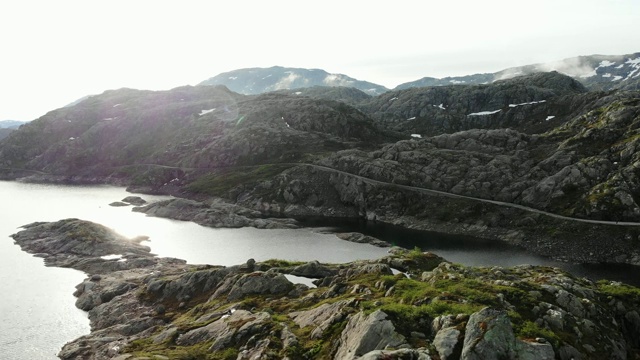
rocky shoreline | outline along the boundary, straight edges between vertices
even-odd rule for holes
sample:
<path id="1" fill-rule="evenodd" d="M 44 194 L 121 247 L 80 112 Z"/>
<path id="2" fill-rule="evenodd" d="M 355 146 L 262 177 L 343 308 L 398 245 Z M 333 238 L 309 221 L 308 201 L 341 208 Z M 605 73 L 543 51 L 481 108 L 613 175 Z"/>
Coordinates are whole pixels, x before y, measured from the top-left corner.
<path id="1" fill-rule="evenodd" d="M 439 232 L 444 234 L 469 236 L 485 240 L 498 241 L 521 247 L 534 254 L 565 262 L 598 264 L 602 263 L 625 264 L 640 266 L 640 227 L 577 223 L 511 208 L 413 192 L 382 185 L 368 184 L 348 176 L 325 173 L 306 166 L 296 166 L 265 182 L 235 190 L 235 201 L 191 192 L 185 188 L 174 184 L 157 187 L 129 187 L 128 190 L 146 194 L 173 195 L 175 199 L 149 204 L 134 204 L 134 210 L 148 215 L 195 222 L 203 226 L 216 227 L 296 228 L 301 225 L 294 219 L 313 217 L 341 219 L 363 219 L 414 230 Z M 32 175 L 19 181 L 75 185 L 80 184 L 108 184 L 121 187 L 127 181 L 110 177 L 60 177 L 41 175 Z M 265 195 L 266 185 L 270 191 Z"/>
<path id="2" fill-rule="evenodd" d="M 87 279 L 76 287 L 77 307 L 89 312 L 92 333 L 66 344 L 58 356 L 63 359 L 327 359 L 489 359 L 498 357 L 508 359 L 634 359 L 640 355 L 640 289 L 608 281 L 593 282 L 576 278 L 556 268 L 528 266 L 483 268 L 455 265 L 433 254 L 392 248 L 389 256 L 380 259 L 343 264 L 295 263 L 275 259 L 259 263 L 252 260 L 238 266 L 188 265 L 183 260 L 156 257 L 137 239 L 125 239 L 104 226 L 76 219 L 67 219 L 56 222 L 30 224 L 12 237 L 23 250 L 44 257 L 47 266 L 71 267 L 88 273 Z M 290 281 L 292 275 L 315 279 L 313 287 Z"/>

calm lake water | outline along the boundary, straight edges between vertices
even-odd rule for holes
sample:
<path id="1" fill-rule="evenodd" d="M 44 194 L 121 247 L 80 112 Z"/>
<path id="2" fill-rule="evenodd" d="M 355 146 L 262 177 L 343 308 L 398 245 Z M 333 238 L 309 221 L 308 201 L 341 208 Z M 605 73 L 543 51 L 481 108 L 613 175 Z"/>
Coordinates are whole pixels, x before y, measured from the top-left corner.
<path id="1" fill-rule="evenodd" d="M 151 217 L 132 212 L 130 207 L 110 207 L 109 203 L 120 200 L 129 195 L 123 188 L 104 186 L 73 187 L 0 181 L 0 195 L 4 204 L 0 209 L 0 289 L 4 289 L 0 301 L 0 358 L 13 360 L 56 359 L 56 354 L 65 343 L 89 332 L 89 323 L 85 313 L 75 308 L 73 293 L 76 285 L 85 278 L 85 274 L 75 270 L 44 267 L 43 260 L 21 251 L 9 236 L 18 231 L 20 226 L 38 221 L 55 221 L 66 218 L 79 218 L 103 224 L 126 236 L 148 235 L 151 240 L 148 244 L 156 254 L 184 259 L 191 263 L 204 263 L 220 265 L 233 265 L 243 263 L 250 258 L 260 261 L 275 258 L 294 260 L 318 260 L 324 262 L 345 262 L 361 259 L 377 258 L 386 255 L 386 250 L 367 245 L 345 242 L 332 235 L 306 230 L 259 230 L 251 228 L 235 229 L 210 229 L 191 223 Z M 148 201 L 164 198 L 144 195 Z"/>
<path id="2" fill-rule="evenodd" d="M 583 276 L 598 278 L 606 277 L 624 281 L 637 279 L 638 267 L 587 267 L 551 261 L 545 258 L 530 255 L 517 248 L 475 239 L 409 231 L 387 226 L 357 223 L 334 224 L 330 227 L 297 230 L 219 229 L 205 228 L 192 223 L 150 217 L 132 212 L 130 207 L 112 207 L 107 205 L 130 195 L 123 188 L 104 186 L 73 187 L 65 186 L 28 184 L 0 181 L 0 193 L 5 205 L 0 208 L 0 286 L 4 290 L 0 302 L 0 359 L 56 359 L 56 354 L 64 343 L 89 332 L 89 324 L 85 313 L 75 308 L 72 293 L 85 276 L 80 271 L 45 267 L 42 260 L 21 251 L 9 236 L 18 231 L 20 226 L 37 221 L 53 221 L 73 217 L 101 223 L 126 236 L 146 235 L 150 237 L 149 245 L 155 254 L 180 258 L 195 264 L 233 265 L 245 262 L 250 257 L 258 261 L 274 258 L 293 260 L 316 260 L 335 263 L 382 257 L 387 253 L 386 249 L 343 241 L 323 230 L 346 231 L 359 231 L 373 235 L 407 248 L 419 247 L 436 253 L 451 261 L 472 265 L 502 265 L 533 264 L 559 266 Z M 166 198 L 143 195 L 148 201 Z"/>

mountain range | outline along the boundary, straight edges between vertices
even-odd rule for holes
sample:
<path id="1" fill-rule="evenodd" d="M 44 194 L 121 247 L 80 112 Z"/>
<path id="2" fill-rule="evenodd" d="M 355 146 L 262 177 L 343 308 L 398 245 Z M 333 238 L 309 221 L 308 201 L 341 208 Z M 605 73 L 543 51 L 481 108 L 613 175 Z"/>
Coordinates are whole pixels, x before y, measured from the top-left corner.
<path id="1" fill-rule="evenodd" d="M 196 198 L 215 196 L 268 216 L 285 217 L 327 216 L 366 219 L 511 241 L 545 255 L 582 261 L 614 261 L 640 264 L 640 251 L 624 238 L 637 239 L 640 233 L 636 228 L 609 227 L 607 223 L 640 221 L 640 156 L 635 150 L 640 143 L 638 136 L 640 97 L 637 91 L 591 91 L 575 79 L 557 72 L 530 74 L 484 85 L 460 85 L 394 90 L 375 97 L 350 88 L 318 87 L 253 95 L 241 95 L 221 86 L 186 86 L 167 91 L 112 90 L 88 98 L 75 105 L 55 110 L 25 125 L 0 142 L 0 164 L 3 178 L 30 177 L 44 181 L 117 183 L 143 190 Z M 604 222 L 581 225 L 575 221 L 539 215 L 538 211 L 564 216 Z M 422 193 L 416 189 L 427 189 L 469 198 L 448 199 Z M 529 209 L 497 207 L 494 202 L 513 204 Z M 392 188 L 401 184 L 415 189 Z M 608 234 L 604 243 L 599 235 Z"/>
<path id="2" fill-rule="evenodd" d="M 6 137 L 12 132 L 17 129 L 20 125 L 24 124 L 26 122 L 21 121 L 9 120 L 1 120 L 0 123 L 0 140 L 1 140 Z"/>
<path id="3" fill-rule="evenodd" d="M 456 85 L 473 85 L 486 84 L 519 76 L 543 72 L 555 71 L 574 78 L 591 90 L 602 90 L 619 89 L 636 90 L 640 89 L 640 53 L 622 55 L 596 55 L 575 57 L 547 63 L 542 63 L 509 68 L 493 73 L 484 73 L 440 78 L 426 77 L 396 86 L 393 90 L 399 90 L 411 88 Z M 256 68 L 240 69 L 223 73 L 201 82 L 197 85 L 223 85 L 235 92 L 246 94 L 256 94 L 273 91 L 306 88 L 317 86 L 326 87 L 351 87 L 373 96 L 379 95 L 388 91 L 386 87 L 369 82 L 357 80 L 342 74 L 331 74 L 319 69 L 290 68 L 275 66 L 268 68 Z"/>
<path id="4" fill-rule="evenodd" d="M 394 90 L 416 87 L 437 86 L 464 84 L 485 84 L 518 76 L 541 72 L 556 71 L 572 77 L 579 81 L 592 90 L 602 90 L 619 89 L 636 90 L 640 89 L 640 52 L 626 55 L 600 55 L 582 56 L 564 59 L 559 61 L 522 66 L 510 68 L 494 73 L 487 73 L 453 77 L 446 77 L 441 79 L 428 77 L 398 85 Z"/>
<path id="5" fill-rule="evenodd" d="M 0 142 L 0 179 L 69 184 L 116 184 L 135 192 L 175 195 L 170 199 L 134 209 L 149 215 L 189 221 L 212 227 L 292 228 L 312 220 L 333 224 L 339 221 L 378 222 L 403 228 L 464 236 L 466 241 L 505 242 L 557 260 L 580 263 L 615 264 L 625 271 L 637 272 L 640 261 L 640 91 L 632 87 L 637 75 L 634 59 L 621 56 L 620 60 L 593 58 L 595 76 L 571 77 L 561 71 L 537 72 L 479 83 L 393 89 L 375 96 L 353 87 L 320 86 L 274 89 L 266 93 L 242 94 L 222 85 L 185 86 L 165 91 L 109 90 L 55 110 L 14 130 Z M 55 223 L 33 223 L 13 238 L 29 251 L 47 257 L 47 264 L 81 269 L 92 275 L 76 288 L 77 306 L 89 311 L 93 333 L 64 347 L 61 358 L 166 357 L 185 358 L 248 358 L 257 355 L 273 358 L 353 358 L 365 342 L 368 359 L 426 358 L 432 355 L 451 359 L 490 358 L 501 350 L 507 359 L 637 358 L 640 353 L 639 289 L 619 283 L 575 278 L 553 267 L 473 268 L 447 262 L 433 254 L 393 249 L 391 258 L 340 265 L 289 263 L 280 259 L 229 267 L 185 265 L 182 260 L 147 256 L 143 245 L 113 236 L 97 225 L 71 219 Z M 610 89 L 584 79 L 608 79 L 609 69 L 629 71 Z M 315 289 L 295 287 L 282 274 L 295 274 L 316 278 Z M 375 238 L 351 232 L 340 238 L 375 243 Z M 493 346 L 487 355 L 467 355 L 475 348 L 485 349 L 485 340 Z M 125 260 L 105 260 L 104 254 L 124 254 Z M 256 86 L 247 74 L 239 89 Z M 383 350 L 379 339 L 400 339 Z M 282 76 L 290 69 L 276 68 Z"/>
<path id="6" fill-rule="evenodd" d="M 241 69 L 223 73 L 199 83 L 198 85 L 223 85 L 235 92 L 246 94 L 256 94 L 279 90 L 304 88 L 316 86 L 329 86 L 352 87 L 361 90 L 370 95 L 378 95 L 389 90 L 383 86 L 364 81 L 357 80 L 342 74 L 332 74 L 320 69 L 287 68 L 285 67 L 275 66 L 268 68 L 255 68 Z"/>

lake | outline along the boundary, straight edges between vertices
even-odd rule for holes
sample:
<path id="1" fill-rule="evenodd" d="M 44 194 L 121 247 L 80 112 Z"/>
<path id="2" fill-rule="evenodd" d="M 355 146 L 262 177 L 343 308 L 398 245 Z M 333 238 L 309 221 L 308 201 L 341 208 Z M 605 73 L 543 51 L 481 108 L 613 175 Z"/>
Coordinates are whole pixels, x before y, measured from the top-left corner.
<path id="1" fill-rule="evenodd" d="M 21 251 L 9 236 L 18 231 L 20 226 L 38 221 L 55 221 L 66 218 L 79 218 L 103 224 L 126 236 L 146 235 L 150 237 L 149 245 L 153 253 L 184 259 L 191 263 L 206 263 L 220 265 L 233 265 L 243 263 L 250 257 L 258 261 L 273 258 L 296 260 L 318 260 L 324 262 L 347 262 L 352 260 L 377 258 L 386 255 L 386 250 L 367 245 L 345 242 L 332 235 L 306 230 L 258 230 L 253 228 L 233 229 L 215 229 L 202 227 L 193 223 L 151 217 L 131 211 L 131 207 L 114 207 L 107 205 L 130 195 L 123 188 L 107 186 L 59 186 L 0 181 L 0 193 L 5 205 L 0 208 L 0 289 L 4 290 L 0 302 L 0 359 L 22 360 L 43 359 L 57 359 L 56 354 L 65 343 L 89 332 L 89 323 L 85 313 L 75 308 L 74 287 L 86 277 L 84 273 L 70 269 L 50 268 L 44 266 L 43 260 Z M 166 197 L 144 195 L 146 200 L 158 200 Z"/>
<path id="2" fill-rule="evenodd" d="M 373 235 L 407 248 L 419 247 L 436 253 L 451 261 L 472 265 L 495 265 L 506 266 L 528 263 L 533 264 L 559 266 L 584 276 L 625 280 L 625 276 L 638 274 L 638 267 L 590 267 L 556 262 L 529 254 L 518 248 L 469 238 L 411 231 L 379 224 L 363 223 L 325 223 L 323 228 L 293 230 L 223 229 L 206 228 L 192 223 L 151 217 L 132 212 L 130 207 L 110 207 L 109 203 L 120 200 L 129 195 L 123 188 L 107 186 L 59 186 L 0 181 L 0 193 L 5 204 L 0 210 L 0 287 L 4 290 L 0 303 L 0 359 L 57 359 L 56 354 L 64 343 L 89 332 L 87 314 L 75 308 L 75 299 L 72 294 L 85 275 L 79 271 L 45 267 L 42 260 L 21 251 L 9 236 L 18 231 L 20 226 L 37 221 L 53 221 L 73 217 L 101 223 L 128 237 L 146 235 L 150 237 L 148 244 L 156 255 L 180 258 L 195 264 L 233 265 L 243 263 L 250 257 L 258 261 L 274 258 L 293 260 L 316 260 L 335 263 L 382 257 L 387 253 L 386 249 L 343 241 L 325 231 L 359 231 Z M 152 201 L 168 197 L 142 195 L 145 199 Z"/>

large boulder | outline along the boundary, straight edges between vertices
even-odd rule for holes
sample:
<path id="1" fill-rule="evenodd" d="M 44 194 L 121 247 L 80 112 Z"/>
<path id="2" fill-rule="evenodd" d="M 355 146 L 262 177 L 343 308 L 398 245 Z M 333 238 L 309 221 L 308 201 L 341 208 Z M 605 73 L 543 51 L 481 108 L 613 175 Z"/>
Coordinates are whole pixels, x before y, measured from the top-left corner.
<path id="1" fill-rule="evenodd" d="M 387 347 L 397 347 L 406 343 L 404 336 L 396 332 L 393 323 L 387 319 L 387 314 L 381 310 L 378 310 L 366 316 L 364 312 L 360 312 L 350 318 L 340 337 L 340 346 L 335 354 L 334 358 L 347 360 L 356 358 L 364 355 L 374 350 L 381 350 Z"/>
<path id="2" fill-rule="evenodd" d="M 550 344 L 527 343 L 516 339 L 513 330 L 512 326 L 506 311 L 489 308 L 487 307 L 471 315 L 466 327 L 461 359 L 464 360 L 503 360 L 507 359 L 532 360 L 551 360 L 555 359 L 555 354 Z"/>

